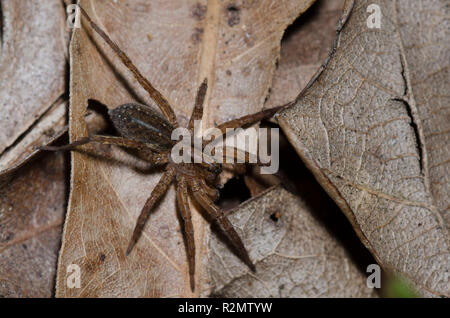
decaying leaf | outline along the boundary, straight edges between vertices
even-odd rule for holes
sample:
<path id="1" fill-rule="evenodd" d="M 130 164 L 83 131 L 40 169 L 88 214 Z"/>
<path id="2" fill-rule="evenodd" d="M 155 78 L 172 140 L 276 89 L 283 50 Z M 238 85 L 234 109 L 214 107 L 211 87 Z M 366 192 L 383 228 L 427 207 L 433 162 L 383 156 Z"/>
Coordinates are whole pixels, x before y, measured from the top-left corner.
<path id="1" fill-rule="evenodd" d="M 164 94 L 176 111 L 181 124 L 185 125 L 193 106 L 195 93 L 203 78 L 208 78 L 209 88 L 206 98 L 204 121 L 209 125 L 260 110 L 268 92 L 279 52 L 279 45 L 284 29 L 301 13 L 311 5 L 312 0 L 298 1 L 167 1 L 87 1 L 80 1 L 91 16 L 130 57 L 155 86 Z M 73 154 L 71 193 L 58 269 L 56 295 L 60 297 L 77 296 L 191 296 L 188 280 L 185 248 L 176 214 L 174 192 L 170 190 L 150 218 L 142 237 L 131 254 L 126 258 L 125 251 L 138 214 L 160 175 L 154 172 L 148 173 L 138 172 L 129 167 L 134 163 L 126 152 L 113 148 L 103 152 L 119 160 L 115 163 L 78 152 Z M 72 141 L 85 136 L 84 113 L 89 99 L 99 101 L 111 108 L 127 102 L 135 101 L 152 104 L 152 102 L 105 45 L 87 26 L 74 31 L 71 46 L 71 107 L 70 124 Z M 203 282 L 209 279 L 206 270 L 206 242 L 209 236 L 209 229 L 201 216 L 194 211 L 193 216 L 197 250 L 197 293 L 206 293 Z M 81 267 L 81 289 L 70 289 L 66 287 L 67 268 L 72 263 Z"/>
<path id="2" fill-rule="evenodd" d="M 272 83 L 270 96 L 264 106 L 268 108 L 286 104 L 294 100 L 297 96 L 306 86 L 328 56 L 332 47 L 336 34 L 336 26 L 341 15 L 344 2 L 344 0 L 335 0 L 331 1 L 323 0 L 319 0 L 294 24 L 289 27 L 283 38 L 278 66 L 274 74 Z"/>
<path id="3" fill-rule="evenodd" d="M 211 256 L 210 269 L 214 294 L 227 297 L 367 297 L 374 296 L 374 289 L 367 288 L 365 275 L 356 267 L 336 238 L 331 235 L 315 217 L 302 199 L 286 191 L 281 186 L 276 186 L 245 202 L 228 214 L 229 218 L 249 249 L 251 258 L 255 261 L 256 273 L 250 272 L 237 257 L 228 251 L 229 247 L 215 236 L 211 236 L 210 249 Z"/>
<path id="4" fill-rule="evenodd" d="M 450 264 L 447 227 L 449 218 L 449 163 L 450 145 L 448 141 L 449 126 L 448 99 L 450 52 L 448 48 L 448 4 L 444 1 L 356 1 L 352 12 L 336 42 L 336 50 L 323 71 L 299 97 L 295 105 L 279 116 L 280 125 L 308 167 L 350 220 L 361 239 L 385 269 L 408 278 L 424 296 L 450 295 L 448 273 Z M 371 3 L 381 9 L 381 28 L 369 28 L 367 21 L 370 15 L 367 11 Z M 348 14 L 352 5 L 348 0 L 345 7 Z"/>
<path id="5" fill-rule="evenodd" d="M 10 176 L 8 186 L 0 186 L 0 297 L 51 297 L 54 293 L 54 287 L 57 256 L 59 251 L 63 220 L 66 207 L 66 192 L 67 192 L 65 167 L 63 154 L 50 154 L 45 156 L 41 156 L 34 161 L 26 165 L 14 176 Z"/>
<path id="6" fill-rule="evenodd" d="M 64 128 L 66 115 L 66 104 L 62 97 L 65 91 L 65 81 L 67 42 L 69 33 L 65 27 L 65 15 L 63 3 L 58 0 L 48 1 L 1 1 L 2 23 L 0 69 L 0 138 L 0 174 L 6 170 L 20 165 L 29 157 L 35 153 L 35 146 L 48 142 L 58 132 Z"/>

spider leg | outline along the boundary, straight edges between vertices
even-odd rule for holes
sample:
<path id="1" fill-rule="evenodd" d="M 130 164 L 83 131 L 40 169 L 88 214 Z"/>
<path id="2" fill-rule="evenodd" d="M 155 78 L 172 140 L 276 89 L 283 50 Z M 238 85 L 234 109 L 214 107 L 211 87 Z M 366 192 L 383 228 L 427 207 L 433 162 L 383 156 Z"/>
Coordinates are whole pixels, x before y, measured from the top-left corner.
<path id="1" fill-rule="evenodd" d="M 149 215 L 151 211 L 154 206 L 168 189 L 174 178 L 175 174 L 175 169 L 170 165 L 168 165 L 166 170 L 161 178 L 155 187 L 152 191 L 150 196 L 147 200 L 144 206 L 141 211 L 135 226 L 130 242 L 126 251 L 126 255 L 129 255 L 133 248 L 137 242 L 141 234 Z"/>
<path id="2" fill-rule="evenodd" d="M 200 181 L 200 185 L 203 189 L 206 194 L 214 201 L 216 201 L 219 197 L 219 192 L 218 190 L 214 188 L 209 186 L 203 178 L 200 178 L 199 181 Z"/>
<path id="3" fill-rule="evenodd" d="M 192 169 L 191 173 L 194 173 L 196 177 L 202 178 L 206 180 L 210 183 L 212 183 L 216 180 L 217 176 L 217 174 L 221 172 L 221 169 L 219 165 L 208 164 L 204 163 L 206 164 L 199 164 L 191 165 Z"/>
<path id="4" fill-rule="evenodd" d="M 167 154 L 163 153 L 159 153 L 159 148 L 155 147 L 151 144 L 144 143 L 134 140 L 126 138 L 113 136 L 109 136 L 93 135 L 95 136 L 84 137 L 79 140 L 63 146 L 58 147 L 50 146 L 37 147 L 41 150 L 52 151 L 63 151 L 72 150 L 79 146 L 93 142 L 98 143 L 121 146 L 132 149 L 136 149 L 140 151 L 145 155 L 145 159 L 151 163 L 160 164 L 167 163 L 168 159 Z"/>
<path id="5" fill-rule="evenodd" d="M 223 157 L 223 162 L 232 164 L 239 163 L 254 163 L 261 166 L 270 165 L 270 163 L 262 163 L 259 159 L 257 155 L 248 152 L 238 148 L 230 146 L 227 146 L 224 148 L 233 149 L 233 153 L 232 155 L 228 154 L 226 150 L 222 153 Z M 238 159 L 243 160 L 243 162 L 238 162 Z M 244 158 L 241 158 L 243 154 Z M 231 162 L 227 162 L 230 160 L 231 158 Z"/>
<path id="6" fill-rule="evenodd" d="M 231 129 L 235 128 L 246 127 L 254 124 L 263 119 L 273 116 L 277 112 L 282 109 L 291 105 L 293 103 L 289 103 L 284 105 L 261 111 L 254 114 L 247 115 L 227 122 L 223 123 L 216 127 L 221 131 L 222 135 L 226 135 L 227 129 Z M 251 154 L 246 151 L 233 147 L 225 145 L 225 148 L 233 148 L 239 152 L 243 152 L 245 156 L 244 162 L 250 162 Z M 236 151 L 233 151 L 233 157 L 227 156 L 226 151 L 223 151 L 223 157 L 225 164 L 227 158 L 237 159 Z M 256 164 L 261 165 L 267 165 L 260 162 L 258 156 Z M 209 142 L 203 141 L 203 149 L 205 148 L 208 143 Z"/>
<path id="7" fill-rule="evenodd" d="M 120 59 L 125 66 L 132 72 L 135 78 L 142 87 L 148 92 L 150 96 L 157 104 L 163 113 L 174 126 L 177 126 L 177 122 L 175 113 L 166 99 L 141 73 L 126 54 L 122 51 L 116 43 L 112 41 L 106 33 L 94 22 L 91 19 L 85 10 L 79 5 L 78 6 L 81 12 L 88 21 L 93 29 L 100 35 Z"/>
<path id="8" fill-rule="evenodd" d="M 191 289 L 193 293 L 195 286 L 195 248 L 194 231 L 189 204 L 188 195 L 187 183 L 184 177 L 180 177 L 177 181 L 177 202 L 181 216 L 183 220 L 187 246 L 187 253 L 189 269 L 190 283 Z"/>
<path id="9" fill-rule="evenodd" d="M 269 165 L 265 163 L 262 163 L 259 159 L 257 155 L 241 149 L 233 146 L 224 145 L 224 148 L 219 150 L 217 154 L 222 157 L 222 164 L 233 164 L 238 163 L 238 160 L 239 159 L 244 161 L 239 163 L 254 163 L 260 165 Z M 203 153 L 204 158 L 207 157 L 211 162 L 215 162 L 215 156 L 211 156 L 207 153 Z M 228 153 L 227 149 L 232 149 L 234 153 L 230 154 Z M 200 163 L 207 167 L 211 164 L 204 163 Z"/>
<path id="10" fill-rule="evenodd" d="M 110 136 L 94 135 L 92 136 L 84 137 L 79 140 L 63 146 L 58 147 L 48 146 L 43 146 L 38 148 L 42 150 L 55 151 L 63 151 L 75 149 L 76 147 L 93 142 L 105 144 L 121 146 L 123 147 L 141 150 L 152 150 L 159 153 L 159 149 L 150 144 L 143 143 L 135 140 L 122 137 Z"/>
<path id="11" fill-rule="evenodd" d="M 231 224 L 225 216 L 222 210 L 217 206 L 213 202 L 204 191 L 200 185 L 197 180 L 194 179 L 189 181 L 193 195 L 196 200 L 217 223 L 221 229 L 227 236 L 230 241 L 237 250 L 246 264 L 252 271 L 257 271 L 254 265 L 250 259 L 247 251 L 242 241 L 237 233 Z"/>
<path id="12" fill-rule="evenodd" d="M 38 146 L 37 149 L 47 151 L 66 151 L 74 149 L 77 147 L 91 142 L 90 137 L 84 137 L 79 140 L 73 142 L 69 144 L 62 146 Z"/>
<path id="13" fill-rule="evenodd" d="M 217 128 L 221 130 L 222 134 L 225 134 L 227 128 L 233 128 L 246 127 L 256 123 L 263 119 L 268 118 L 272 116 L 281 109 L 289 105 L 290 103 L 285 105 L 276 107 L 258 112 L 253 114 L 247 115 L 230 121 L 220 124 Z"/>
<path id="14" fill-rule="evenodd" d="M 207 90 L 207 79 L 205 78 L 198 90 L 196 97 L 194 108 L 192 112 L 188 127 L 189 130 L 192 131 L 194 127 L 194 121 L 197 120 L 201 120 L 203 115 L 203 105 Z"/>

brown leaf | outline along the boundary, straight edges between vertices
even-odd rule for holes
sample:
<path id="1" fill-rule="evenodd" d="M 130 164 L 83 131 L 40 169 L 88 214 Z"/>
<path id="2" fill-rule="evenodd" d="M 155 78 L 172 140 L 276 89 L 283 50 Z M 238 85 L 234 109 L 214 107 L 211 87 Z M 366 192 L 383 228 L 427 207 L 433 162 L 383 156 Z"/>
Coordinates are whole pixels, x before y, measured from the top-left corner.
<path id="1" fill-rule="evenodd" d="M 281 47 L 280 58 L 273 79 L 270 96 L 264 106 L 268 108 L 286 104 L 294 100 L 297 96 L 306 86 L 328 56 L 332 47 L 336 34 L 336 26 L 341 15 L 344 2 L 344 0 L 335 0 L 331 1 L 323 0 L 319 0 L 299 19 L 292 25 L 287 30 L 284 35 Z"/>
<path id="2" fill-rule="evenodd" d="M 128 0 L 116 4 L 110 1 L 85 1 L 80 2 L 91 16 L 131 58 L 138 67 L 174 106 L 181 124 L 185 125 L 194 103 L 194 95 L 202 79 L 208 77 L 209 89 L 206 97 L 204 121 L 213 124 L 261 109 L 269 88 L 279 50 L 279 42 L 286 27 L 314 1 L 255 1 L 226 3 L 217 1 L 163 1 L 155 2 Z M 169 191 L 159 206 L 150 217 L 144 233 L 132 253 L 126 258 L 125 251 L 138 214 L 160 175 L 139 173 L 127 166 L 99 159 L 80 153 L 73 153 L 72 188 L 59 263 L 56 295 L 60 297 L 77 296 L 191 296 L 188 280 L 185 248 L 176 213 L 173 188 Z M 83 28 L 74 31 L 71 46 L 71 140 L 87 135 L 83 117 L 89 99 L 95 99 L 112 108 L 130 101 L 152 102 L 96 34 Z M 193 220 L 196 235 L 197 257 L 197 293 L 208 293 L 203 282 L 208 279 L 205 268 L 207 263 L 205 250 L 209 232 L 202 217 L 194 211 Z M 81 266 L 81 289 L 70 289 L 66 287 L 67 268 L 71 263 Z M 130 164 L 131 160 L 124 151 L 106 148 L 106 153 Z"/>
<path id="3" fill-rule="evenodd" d="M 2 1 L 2 17 L 3 25 L 1 39 L 0 81 L 2 84 L 0 90 L 0 153 L 0 172 L 20 165 L 35 153 L 35 146 L 48 142 L 54 135 L 65 126 L 66 106 L 62 97 L 65 91 L 65 75 L 68 32 L 64 27 L 66 15 L 61 1 L 57 0 L 37 1 Z"/>
<path id="4" fill-rule="evenodd" d="M 230 212 L 229 218 L 239 233 L 244 243 L 249 249 L 251 258 L 255 261 L 256 273 L 251 273 L 236 256 L 229 252 L 229 248 L 215 236 L 211 236 L 210 249 L 210 270 L 213 288 L 213 294 L 228 297 L 374 297 L 374 289 L 367 288 L 365 275 L 355 265 L 339 242 L 331 235 L 317 219 L 302 199 L 290 193 L 277 186 L 249 200 Z"/>
<path id="5" fill-rule="evenodd" d="M 66 205 L 66 176 L 63 154 L 41 156 L 21 169 L 15 176 L 11 176 L 7 187 L 1 186 L 0 191 L 0 297 L 51 297 L 54 293 L 57 255 L 59 250 L 63 219 Z"/>
<path id="6" fill-rule="evenodd" d="M 385 269 L 409 278 L 422 293 L 427 296 L 450 295 L 448 280 L 449 260 L 448 237 L 449 175 L 448 111 L 445 107 L 449 82 L 449 51 L 445 44 L 448 9 L 445 1 L 426 2 L 404 1 L 357 1 L 349 18 L 338 37 L 336 51 L 323 71 L 306 91 L 300 95 L 295 105 L 280 115 L 280 124 L 301 157 L 322 185 L 333 198 L 351 222 L 361 239 Z M 366 8 L 372 3 L 379 4 L 382 14 L 381 29 L 368 29 Z M 349 13 L 352 4 L 348 0 L 346 7 Z"/>

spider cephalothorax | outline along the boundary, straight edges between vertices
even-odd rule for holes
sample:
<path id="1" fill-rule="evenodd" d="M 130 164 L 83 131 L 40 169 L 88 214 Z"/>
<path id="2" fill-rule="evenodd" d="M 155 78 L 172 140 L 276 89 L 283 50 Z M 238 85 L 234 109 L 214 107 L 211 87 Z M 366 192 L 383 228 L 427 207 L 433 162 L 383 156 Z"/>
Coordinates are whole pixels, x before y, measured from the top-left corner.
<path id="1" fill-rule="evenodd" d="M 116 145 L 137 150 L 140 156 L 152 164 L 165 166 L 164 173 L 147 200 L 139 216 L 126 253 L 129 254 L 138 240 L 150 213 L 155 205 L 172 183 L 175 183 L 177 205 L 182 218 L 187 245 L 187 251 L 191 289 L 194 290 L 195 258 L 194 231 L 189 203 L 189 195 L 195 199 L 213 221 L 215 221 L 234 247 L 243 261 L 253 270 L 256 270 L 239 236 L 220 208 L 214 202 L 219 195 L 215 182 L 222 169 L 222 165 L 216 162 L 208 163 L 178 163 L 172 160 L 171 151 L 175 144 L 171 137 L 172 131 L 179 126 L 174 111 L 165 99 L 138 70 L 124 52 L 93 22 L 85 11 L 80 7 L 81 12 L 93 28 L 107 43 L 131 72 L 139 83 L 150 95 L 162 113 L 158 112 L 155 107 L 133 103 L 121 105 L 109 112 L 110 118 L 121 137 L 96 135 L 83 138 L 68 145 L 60 147 L 41 147 L 47 150 L 71 150 L 78 146 L 92 142 Z M 281 108 L 277 107 L 223 123 L 217 127 L 223 135 L 227 129 L 248 126 L 272 115 Z M 198 91 L 194 108 L 187 128 L 192 134 L 195 121 L 201 120 L 203 113 L 203 103 L 207 89 L 207 82 L 205 78 Z M 202 151 L 205 145 L 201 145 Z"/>

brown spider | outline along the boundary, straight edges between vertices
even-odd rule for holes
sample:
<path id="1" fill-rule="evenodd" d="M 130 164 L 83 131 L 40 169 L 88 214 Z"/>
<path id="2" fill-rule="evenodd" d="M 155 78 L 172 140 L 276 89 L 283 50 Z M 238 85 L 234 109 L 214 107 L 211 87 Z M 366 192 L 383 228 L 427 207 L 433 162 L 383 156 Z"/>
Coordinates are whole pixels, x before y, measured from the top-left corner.
<path id="1" fill-rule="evenodd" d="M 140 213 L 131 239 L 127 249 L 126 254 L 130 253 L 139 238 L 150 213 L 157 202 L 168 189 L 172 182 L 176 180 L 176 200 L 184 225 L 191 288 L 194 292 L 195 255 L 194 232 L 188 197 L 189 192 L 207 213 L 218 225 L 234 247 L 243 261 L 254 272 L 255 268 L 239 236 L 220 208 L 213 202 L 218 199 L 219 193 L 215 187 L 217 178 L 222 170 L 222 164 L 216 163 L 211 164 L 203 163 L 175 163 L 171 158 L 171 150 L 175 143 L 171 138 L 171 133 L 178 125 L 175 113 L 167 101 L 140 72 L 124 52 L 91 19 L 84 9 L 79 6 L 83 15 L 88 21 L 93 29 L 101 36 L 129 70 L 133 73 L 134 77 L 156 103 L 163 115 L 150 106 L 132 103 L 122 105 L 108 112 L 112 121 L 121 137 L 95 135 L 84 138 L 61 147 L 46 146 L 40 149 L 52 151 L 71 150 L 78 146 L 93 142 L 120 146 L 137 150 L 140 156 L 152 164 L 159 165 L 165 165 L 165 170 L 161 178 L 151 193 Z M 223 136 L 228 128 L 235 128 L 249 126 L 276 113 L 281 106 L 229 121 L 218 126 Z M 203 113 L 203 103 L 207 89 L 207 83 L 206 78 L 198 90 L 193 111 L 187 128 L 192 132 L 195 120 L 201 120 Z M 244 157 L 248 163 L 249 156 L 247 152 Z"/>

